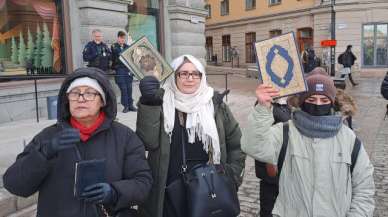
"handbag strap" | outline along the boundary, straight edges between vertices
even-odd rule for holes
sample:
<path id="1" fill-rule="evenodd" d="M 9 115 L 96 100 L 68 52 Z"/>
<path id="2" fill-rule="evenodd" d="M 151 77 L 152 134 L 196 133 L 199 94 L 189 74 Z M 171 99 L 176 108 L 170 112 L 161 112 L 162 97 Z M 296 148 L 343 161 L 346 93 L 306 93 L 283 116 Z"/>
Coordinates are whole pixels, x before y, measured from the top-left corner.
<path id="1" fill-rule="evenodd" d="M 181 129 L 181 135 L 182 151 L 182 169 L 181 167 L 182 171 L 181 171 L 184 175 L 187 171 L 187 167 L 186 150 L 186 145 L 185 134 L 185 130 L 182 126 Z"/>

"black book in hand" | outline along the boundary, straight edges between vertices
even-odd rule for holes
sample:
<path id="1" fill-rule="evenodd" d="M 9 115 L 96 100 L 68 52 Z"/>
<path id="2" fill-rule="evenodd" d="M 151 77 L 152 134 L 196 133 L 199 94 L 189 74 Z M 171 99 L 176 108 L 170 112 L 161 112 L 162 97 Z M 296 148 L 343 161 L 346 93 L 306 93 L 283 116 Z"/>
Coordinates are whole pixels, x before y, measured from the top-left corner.
<path id="1" fill-rule="evenodd" d="M 74 196 L 77 198 L 82 198 L 81 194 L 82 194 L 84 190 L 87 186 L 103 182 L 106 182 L 105 177 L 105 159 L 96 159 L 92 160 L 87 160 L 81 161 L 76 163 L 75 168 L 75 173 L 74 192 Z"/>

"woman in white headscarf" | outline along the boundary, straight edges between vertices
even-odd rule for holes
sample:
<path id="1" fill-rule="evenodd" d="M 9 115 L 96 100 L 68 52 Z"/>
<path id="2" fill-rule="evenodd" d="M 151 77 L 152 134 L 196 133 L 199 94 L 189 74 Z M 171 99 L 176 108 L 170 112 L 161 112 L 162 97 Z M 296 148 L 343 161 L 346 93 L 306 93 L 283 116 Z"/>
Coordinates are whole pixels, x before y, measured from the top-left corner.
<path id="1" fill-rule="evenodd" d="M 173 60 L 171 64 L 176 74 L 169 77 L 161 89 L 159 82 L 155 77 L 149 76 L 141 80 L 140 85 L 141 96 L 139 106 L 137 121 L 137 133 L 144 143 L 148 152 L 148 161 L 153 172 L 154 184 L 150 195 L 145 203 L 139 209 L 142 216 L 153 217 L 175 217 L 174 199 L 166 194 L 166 187 L 175 182 L 181 178 L 182 156 L 182 138 L 186 143 L 186 154 L 188 169 L 198 164 L 210 162 L 223 165 L 228 175 L 238 188 L 242 181 L 245 156 L 241 150 L 240 145 L 241 132 L 238 124 L 227 106 L 223 101 L 223 95 L 216 92 L 207 84 L 205 69 L 198 59 L 190 55 L 183 55 Z"/>

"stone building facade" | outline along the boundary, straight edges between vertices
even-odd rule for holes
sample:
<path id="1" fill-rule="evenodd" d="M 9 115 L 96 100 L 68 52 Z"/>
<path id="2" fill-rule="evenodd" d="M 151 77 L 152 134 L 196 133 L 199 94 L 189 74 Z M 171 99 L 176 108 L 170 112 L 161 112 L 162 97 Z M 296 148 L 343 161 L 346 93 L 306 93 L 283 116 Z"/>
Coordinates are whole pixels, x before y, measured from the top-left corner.
<path id="1" fill-rule="evenodd" d="M 5 71 L 0 67 L 0 75 L 18 75 L 27 73 L 27 66 L 17 61 L 12 63 L 12 56 L 16 55 L 13 48 L 15 42 L 17 49 L 23 42 L 28 45 L 30 39 L 22 35 L 32 34 L 32 39 L 38 41 L 38 33 L 44 32 L 47 42 L 53 44 L 55 38 L 59 41 L 57 51 L 53 47 L 49 56 L 54 59 L 54 64 L 59 63 L 57 71 L 51 70 L 49 74 L 62 76 L 77 68 L 85 65 L 82 58 L 82 52 L 86 43 L 91 40 L 91 33 L 93 29 L 100 29 L 104 35 L 104 41 L 109 45 L 115 42 L 118 30 L 124 30 L 130 33 L 134 41 L 144 35 L 148 37 L 153 44 L 165 58 L 168 62 L 181 54 L 191 54 L 200 58 L 205 63 L 205 22 L 206 12 L 203 0 L 82 0 L 42 1 L 36 1 L 8 1 L 0 5 L 0 17 L 6 17 L 5 21 L 9 22 L 6 34 L 0 34 L 0 66 L 5 65 Z M 35 98 L 33 81 L 15 81 L 15 79 L 0 79 L 0 123 L 35 117 Z M 37 82 L 38 95 L 38 114 L 43 117 L 47 115 L 46 97 L 55 95 L 58 91 L 62 78 L 41 80 Z M 15 12 L 14 8 L 19 8 L 24 5 L 25 12 L 21 11 Z M 13 26 L 13 19 L 17 19 L 18 25 Z M 5 37 L 7 34 L 13 37 Z"/>
<path id="2" fill-rule="evenodd" d="M 301 52 L 307 47 L 313 47 L 317 54 L 322 60 L 323 64 L 330 65 L 329 48 L 321 47 L 321 41 L 331 38 L 331 0 L 285 0 L 279 1 L 275 0 L 263 1 L 225 1 L 207 0 L 206 5 L 210 12 L 206 24 L 206 45 L 208 61 L 215 62 L 213 57 L 217 55 L 217 64 L 231 66 L 234 49 L 238 54 L 240 67 L 250 67 L 256 64 L 252 50 L 252 35 L 255 41 L 261 41 L 276 35 L 294 31 L 298 45 Z M 384 0 L 369 1 L 365 0 L 337 0 L 334 9 L 336 16 L 336 57 L 345 50 L 347 45 L 353 45 L 353 51 L 357 58 L 355 69 L 364 72 L 378 71 L 382 72 L 388 70 L 388 58 L 387 54 L 388 46 L 388 15 L 388 2 Z M 226 3 L 229 4 L 227 13 L 224 12 Z M 248 6 L 248 2 L 254 2 L 254 7 Z M 233 50 L 228 55 L 228 47 Z M 336 69 L 338 70 L 342 68 L 337 64 Z M 237 61 L 233 61 L 235 67 Z"/>

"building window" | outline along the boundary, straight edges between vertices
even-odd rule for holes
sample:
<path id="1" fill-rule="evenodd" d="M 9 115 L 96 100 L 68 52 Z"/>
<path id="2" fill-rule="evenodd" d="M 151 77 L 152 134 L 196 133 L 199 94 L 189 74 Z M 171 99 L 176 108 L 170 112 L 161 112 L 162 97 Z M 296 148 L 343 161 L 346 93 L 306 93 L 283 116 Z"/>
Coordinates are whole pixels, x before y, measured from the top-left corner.
<path id="1" fill-rule="evenodd" d="M 223 35 L 222 38 L 222 45 L 223 61 L 226 62 L 230 62 L 231 60 L 231 44 L 230 35 Z"/>
<path id="2" fill-rule="evenodd" d="M 206 37 L 206 46 L 205 44 L 206 50 L 206 60 L 209 61 L 213 61 L 213 38 L 211 37 Z"/>
<path id="3" fill-rule="evenodd" d="M 313 46 L 313 29 L 308 27 L 309 28 L 302 28 L 297 30 L 297 38 L 299 49 L 300 51 L 304 51 L 305 49 Z"/>
<path id="4" fill-rule="evenodd" d="M 387 54 L 388 46 L 388 24 L 368 24 L 363 26 L 362 50 L 362 57 L 363 65 L 366 66 L 376 67 L 380 66 L 384 67 L 388 66 L 388 58 Z"/>
<path id="5" fill-rule="evenodd" d="M 254 44 L 256 41 L 256 33 L 254 32 L 250 32 L 252 33 L 246 33 L 245 37 L 245 41 L 246 59 L 246 63 L 255 63 L 256 61 L 254 46 Z"/>
<path id="6" fill-rule="evenodd" d="M 146 36 L 151 43 L 160 51 L 163 49 L 160 43 L 160 17 L 159 4 L 157 0 L 150 0 L 146 1 L 142 0 L 133 0 L 133 3 L 128 5 L 128 23 L 126 27 L 127 32 L 129 33 L 134 41 L 139 39 L 143 36 Z"/>
<path id="7" fill-rule="evenodd" d="M 210 18 L 211 16 L 211 5 L 210 4 L 206 4 L 205 7 L 206 12 L 207 10 L 207 14 L 206 18 Z"/>
<path id="8" fill-rule="evenodd" d="M 246 0 L 246 10 L 250 10 L 255 8 L 256 6 L 256 0 Z"/>
<path id="9" fill-rule="evenodd" d="M 269 1 L 269 5 L 274 5 L 281 4 L 281 0 L 267 0 Z"/>
<path id="10" fill-rule="evenodd" d="M 269 33 L 269 37 L 272 38 L 276 36 L 278 36 L 282 34 L 282 30 L 276 29 L 272 30 L 270 30 Z"/>
<path id="11" fill-rule="evenodd" d="M 63 28 L 61 9 L 61 1 L 53 0 L 37 1 L 0 1 L 0 66 L 0 75 L 46 74 L 56 74 L 65 72 L 64 65 L 64 40 L 62 26 Z"/>
<path id="12" fill-rule="evenodd" d="M 224 0 L 222 1 L 221 2 L 221 8 L 220 6 L 221 10 L 221 16 L 225 16 L 229 14 L 229 0 Z"/>

